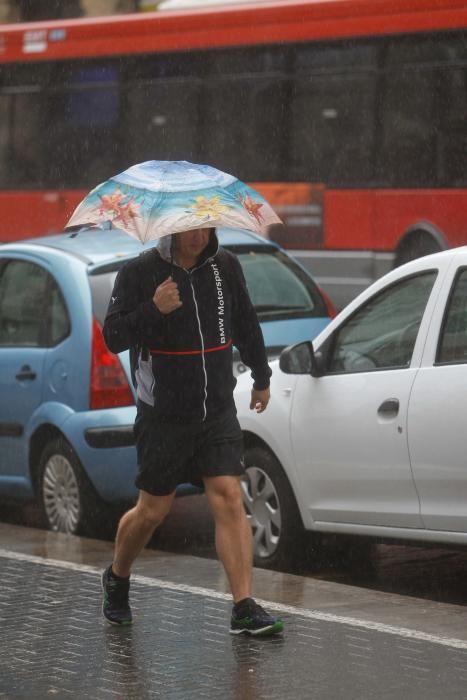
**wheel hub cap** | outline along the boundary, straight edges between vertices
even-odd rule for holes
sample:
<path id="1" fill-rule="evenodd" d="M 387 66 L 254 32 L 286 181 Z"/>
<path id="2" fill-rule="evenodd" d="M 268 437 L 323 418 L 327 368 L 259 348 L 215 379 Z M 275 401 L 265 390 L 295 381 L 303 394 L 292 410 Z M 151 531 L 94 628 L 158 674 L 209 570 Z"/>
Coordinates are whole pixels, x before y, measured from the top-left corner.
<path id="1" fill-rule="evenodd" d="M 271 479 L 260 467 L 251 466 L 246 469 L 246 474 L 242 482 L 242 493 L 245 509 L 252 528 L 255 554 L 261 558 L 268 558 L 275 552 L 278 546 L 281 533 L 281 520 L 280 507 L 278 495 Z"/>
<path id="2" fill-rule="evenodd" d="M 56 531 L 71 533 L 76 531 L 80 513 L 80 500 L 79 487 L 75 473 L 69 461 L 65 456 L 57 454 L 50 457 L 45 466 L 42 489 L 45 512 L 51 528 Z"/>

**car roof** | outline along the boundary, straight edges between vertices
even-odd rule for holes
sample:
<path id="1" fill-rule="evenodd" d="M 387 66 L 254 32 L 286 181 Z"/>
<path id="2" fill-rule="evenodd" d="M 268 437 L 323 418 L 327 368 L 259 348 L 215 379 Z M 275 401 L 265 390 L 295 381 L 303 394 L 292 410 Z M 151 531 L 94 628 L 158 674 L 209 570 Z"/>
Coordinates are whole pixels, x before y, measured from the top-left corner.
<path id="1" fill-rule="evenodd" d="M 113 262 L 117 259 L 132 257 L 156 245 L 158 241 L 152 241 L 144 245 L 120 229 L 114 228 L 95 227 L 82 229 L 77 232 L 64 232 L 47 236 L 32 238 L 9 244 L 0 247 L 0 251 L 21 247 L 22 249 L 45 248 L 49 247 L 73 255 L 89 265 L 99 265 Z M 276 244 L 249 231 L 237 229 L 218 228 L 217 233 L 220 244 L 229 248 L 245 247 L 279 248 Z"/>

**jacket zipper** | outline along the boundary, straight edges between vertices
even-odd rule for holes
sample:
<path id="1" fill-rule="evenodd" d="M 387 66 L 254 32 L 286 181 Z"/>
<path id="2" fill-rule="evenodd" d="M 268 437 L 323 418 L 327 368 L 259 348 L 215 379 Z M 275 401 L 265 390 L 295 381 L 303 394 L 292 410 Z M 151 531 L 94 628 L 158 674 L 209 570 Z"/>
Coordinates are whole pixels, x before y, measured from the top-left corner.
<path id="1" fill-rule="evenodd" d="M 204 388 L 203 411 L 203 421 L 206 420 L 207 412 L 206 402 L 207 400 L 207 375 L 205 361 L 205 350 L 204 339 L 201 326 L 197 301 L 193 283 L 192 280 L 192 273 L 190 270 L 188 273 L 193 298 L 200 337 L 201 343 L 201 352 L 202 364 L 204 379 Z"/>

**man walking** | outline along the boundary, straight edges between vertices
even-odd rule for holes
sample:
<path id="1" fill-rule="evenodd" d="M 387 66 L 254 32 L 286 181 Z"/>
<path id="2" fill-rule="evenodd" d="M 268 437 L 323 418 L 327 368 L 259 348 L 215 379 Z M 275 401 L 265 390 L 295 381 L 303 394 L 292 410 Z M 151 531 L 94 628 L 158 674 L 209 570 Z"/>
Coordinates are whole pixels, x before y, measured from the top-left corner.
<path id="1" fill-rule="evenodd" d="M 240 480 L 244 470 L 242 462 L 243 441 L 233 398 L 232 346 L 236 346 L 244 363 L 252 369 L 253 384 L 250 407 L 262 413 L 268 405 L 270 373 L 261 330 L 247 290 L 240 264 L 236 257 L 219 246 L 215 229 L 201 228 L 164 237 L 158 246 L 126 264 L 118 274 L 104 326 L 104 336 L 110 351 L 117 353 L 130 348 L 138 398 L 135 433 L 139 470 L 136 481 L 140 493 L 136 505 L 122 517 L 117 531 L 114 559 L 103 575 L 103 613 L 108 622 L 118 625 L 130 624 L 132 619 L 129 603 L 129 580 L 132 563 L 170 510 L 178 483 L 203 483 L 208 502 L 214 516 L 216 550 L 226 572 L 233 598 L 231 634 L 267 635 L 281 632 L 284 624 L 271 616 L 251 598 L 252 552 L 251 530 L 242 503 Z"/>

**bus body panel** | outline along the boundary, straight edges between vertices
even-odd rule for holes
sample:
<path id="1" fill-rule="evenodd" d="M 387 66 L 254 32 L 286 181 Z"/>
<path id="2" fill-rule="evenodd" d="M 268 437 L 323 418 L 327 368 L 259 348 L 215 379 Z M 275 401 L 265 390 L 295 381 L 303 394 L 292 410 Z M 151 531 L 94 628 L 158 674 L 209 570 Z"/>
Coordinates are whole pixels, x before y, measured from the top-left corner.
<path id="1" fill-rule="evenodd" d="M 325 214 L 326 248 L 330 250 L 352 249 L 359 250 L 392 251 L 399 240 L 409 231 L 420 225 L 430 226 L 437 230 L 450 246 L 464 245 L 467 238 L 467 224 L 465 213 L 467 206 L 467 191 L 462 189 L 444 190 L 385 190 L 327 190 L 325 194 Z"/>
<path id="2" fill-rule="evenodd" d="M 228 7 L 221 9 L 200 9 L 189 12 L 176 11 L 109 17 L 103 19 L 84 19 L 30 23 L 0 27 L 0 37 L 3 47 L 0 62 L 17 61 L 57 60 L 85 56 L 105 56 L 226 46 L 240 46 L 290 41 L 320 40 L 394 33 L 404 33 L 459 28 L 467 25 L 467 9 L 463 0 L 410 0 L 405 1 L 381 0 L 376 4 L 373 0 L 293 0 L 285 3 L 260 3 L 256 6 Z"/>
<path id="3" fill-rule="evenodd" d="M 467 225 L 465 214 L 467 207 L 467 191 L 461 189 L 445 190 L 326 190 L 324 200 L 324 227 L 326 231 L 326 250 L 346 250 L 352 251 L 367 250 L 390 252 L 404 234 L 421 224 L 432 226 L 444 238 L 447 245 L 454 246 L 463 245 L 467 239 Z M 0 233 L 0 242 L 12 241 L 61 231 L 64 224 L 83 197 L 88 193 L 84 190 L 66 190 L 62 191 L 28 192 L 0 192 L 0 206 L 2 226 Z M 289 185 L 290 199 L 294 200 L 293 185 Z M 261 184 L 252 183 L 259 190 L 266 190 Z M 295 201 L 301 199 L 305 202 L 305 198 L 295 197 Z"/>

